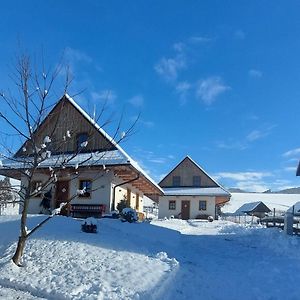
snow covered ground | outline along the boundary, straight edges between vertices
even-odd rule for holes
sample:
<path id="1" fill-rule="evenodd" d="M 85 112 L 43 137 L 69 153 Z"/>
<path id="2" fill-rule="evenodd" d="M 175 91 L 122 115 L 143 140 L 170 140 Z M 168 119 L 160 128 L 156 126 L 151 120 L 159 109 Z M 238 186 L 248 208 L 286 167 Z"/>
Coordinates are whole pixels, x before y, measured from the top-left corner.
<path id="1" fill-rule="evenodd" d="M 280 194 L 258 193 L 231 193 L 232 196 L 229 202 L 222 207 L 222 212 L 227 213 L 233 213 L 245 203 L 262 201 L 266 205 L 272 210 L 275 208 L 278 212 L 282 212 L 286 210 L 300 200 L 300 194 Z"/>
<path id="2" fill-rule="evenodd" d="M 24 268 L 18 268 L 9 261 L 14 252 L 19 220 L 19 216 L 0 216 L 0 299 L 147 299 L 282 299 L 299 299 L 300 287 L 298 283 L 300 279 L 300 241 L 298 237 L 288 237 L 277 229 L 253 228 L 240 226 L 226 221 L 215 221 L 211 223 L 199 220 L 156 220 L 149 223 L 130 224 L 110 219 L 98 220 L 99 234 L 89 234 L 80 232 L 80 221 L 69 218 L 56 217 L 34 234 L 27 244 L 24 259 Z M 32 216 L 29 223 L 34 224 L 42 220 L 43 216 Z"/>

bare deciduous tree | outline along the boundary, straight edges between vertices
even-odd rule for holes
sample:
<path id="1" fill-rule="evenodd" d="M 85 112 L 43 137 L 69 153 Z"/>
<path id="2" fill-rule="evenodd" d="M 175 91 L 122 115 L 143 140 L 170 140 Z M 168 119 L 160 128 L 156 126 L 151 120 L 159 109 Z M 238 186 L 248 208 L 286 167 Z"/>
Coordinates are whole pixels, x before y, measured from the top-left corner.
<path id="1" fill-rule="evenodd" d="M 65 70 L 60 63 L 53 69 L 46 69 L 42 58 L 39 67 L 33 66 L 29 55 L 19 55 L 11 78 L 14 84 L 14 92 L 0 92 L 3 108 L 0 113 L 0 118 L 3 122 L 3 128 L 10 128 L 2 133 L 1 154 L 2 162 L 9 162 L 1 166 L 1 173 L 10 176 L 17 173 L 23 178 L 20 191 L 13 186 L 9 187 L 9 191 L 18 192 L 21 210 L 20 235 L 15 253 L 12 259 L 15 264 L 20 267 L 26 241 L 33 233 L 52 217 L 59 212 L 60 208 L 55 210 L 42 222 L 30 230 L 26 229 L 28 209 L 30 199 L 42 193 L 46 193 L 57 180 L 68 164 L 72 160 L 83 151 L 86 153 L 86 159 L 78 163 L 86 165 L 90 160 L 90 165 L 95 164 L 95 155 L 84 150 L 89 140 L 83 142 L 76 151 L 70 154 L 65 152 L 66 146 L 75 131 L 76 119 L 73 124 L 69 124 L 69 130 L 63 133 L 59 126 L 62 109 L 53 117 L 51 131 L 47 136 L 41 137 L 37 135 L 37 130 L 44 121 L 46 117 L 59 99 L 58 95 L 66 94 L 72 80 L 69 72 L 65 72 L 61 93 L 56 94 L 55 90 L 57 87 L 56 83 L 62 79 L 61 72 Z M 35 185 L 34 175 L 40 172 L 40 166 L 51 158 L 52 153 L 59 153 L 51 162 L 51 166 L 43 172 L 48 178 L 40 185 Z M 115 144 L 126 138 L 132 133 L 135 122 L 122 134 L 120 134 L 121 124 L 121 118 L 112 138 Z M 19 141 L 23 146 L 15 153 L 15 149 L 8 145 L 6 135 L 13 135 L 14 142 Z M 104 104 L 97 118 L 92 119 L 96 123 L 103 115 L 106 108 Z M 79 195 L 75 194 L 70 196 L 67 202 L 69 203 Z M 78 172 L 74 171 L 73 181 Z M 97 158 L 100 160 L 103 153 Z M 87 138 L 91 138 L 92 132 Z"/>

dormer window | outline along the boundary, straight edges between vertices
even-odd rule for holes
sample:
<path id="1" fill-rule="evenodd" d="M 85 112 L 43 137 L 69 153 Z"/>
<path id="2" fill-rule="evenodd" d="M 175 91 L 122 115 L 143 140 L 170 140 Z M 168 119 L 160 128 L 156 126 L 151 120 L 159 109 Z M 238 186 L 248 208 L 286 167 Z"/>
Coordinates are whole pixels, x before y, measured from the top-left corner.
<path id="1" fill-rule="evenodd" d="M 193 176 L 193 187 L 200 187 L 201 185 L 201 177 L 199 176 Z"/>
<path id="2" fill-rule="evenodd" d="M 79 150 L 86 147 L 86 144 L 88 140 L 88 134 L 85 132 L 81 133 L 80 132 L 77 136 L 77 150 Z"/>
<path id="3" fill-rule="evenodd" d="M 181 181 L 181 180 L 180 176 L 173 176 L 173 187 L 180 187 Z"/>

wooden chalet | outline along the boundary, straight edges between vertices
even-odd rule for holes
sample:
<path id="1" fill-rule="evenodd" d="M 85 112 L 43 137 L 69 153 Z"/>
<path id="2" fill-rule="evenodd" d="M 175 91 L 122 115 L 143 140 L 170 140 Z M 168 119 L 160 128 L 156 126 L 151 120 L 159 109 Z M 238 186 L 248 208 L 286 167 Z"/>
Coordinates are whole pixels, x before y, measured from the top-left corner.
<path id="1" fill-rule="evenodd" d="M 49 186 L 36 197 L 31 199 L 29 205 L 29 213 L 35 214 L 42 212 L 41 202 L 45 194 L 51 195 L 51 210 L 57 207 L 63 202 L 71 201 L 73 214 L 77 216 L 99 215 L 99 210 L 108 213 L 115 209 L 120 200 L 126 199 L 129 205 L 138 211 L 143 212 L 143 195 L 151 196 L 160 195 L 164 192 L 139 166 L 121 147 L 118 143 L 103 130 L 67 93 L 61 99 L 47 116 L 35 132 L 35 139 L 42 145 L 45 137 L 50 137 L 53 150 L 46 159 L 42 161 L 34 174 L 33 189 L 44 184 L 55 170 L 58 175 L 54 183 Z M 11 159 L 3 160 L 0 169 L 0 174 L 20 180 L 23 185 L 27 178 L 22 173 L 30 164 L 30 145 L 25 142 Z M 85 193 L 77 193 L 83 189 Z M 84 144 L 84 148 L 80 147 Z"/>
<path id="2" fill-rule="evenodd" d="M 177 165 L 160 181 L 159 186 L 164 190 L 164 195 L 159 196 L 159 218 L 174 216 L 183 219 L 192 219 L 199 218 L 205 219 L 209 216 L 217 217 L 220 207 L 224 204 L 229 201 L 231 196 L 229 192 L 227 191 L 210 176 L 194 161 L 188 156 L 187 156 Z"/>

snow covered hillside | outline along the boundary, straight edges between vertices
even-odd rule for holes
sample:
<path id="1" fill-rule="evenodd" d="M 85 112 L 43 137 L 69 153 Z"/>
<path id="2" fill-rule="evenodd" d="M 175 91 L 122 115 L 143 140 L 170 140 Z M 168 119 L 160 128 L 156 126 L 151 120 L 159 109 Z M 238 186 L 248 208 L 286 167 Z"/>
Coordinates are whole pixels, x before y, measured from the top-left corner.
<path id="1" fill-rule="evenodd" d="M 227 213 L 233 213 L 245 203 L 262 201 L 266 205 L 267 205 L 272 211 L 275 207 L 276 211 L 281 211 L 281 212 L 285 211 L 290 207 L 300 200 L 300 194 L 291 194 L 255 193 L 231 193 L 232 196 L 229 202 L 222 207 L 222 212 Z"/>
<path id="2" fill-rule="evenodd" d="M 215 221 L 211 223 L 198 220 L 158 220 L 147 223 L 130 224 L 110 219 L 98 220 L 99 234 L 89 234 L 80 232 L 80 221 L 69 218 L 56 217 L 34 234 L 27 244 L 24 259 L 25 266 L 21 268 L 14 266 L 10 260 L 15 248 L 19 220 L 19 216 L 0 216 L 0 299 L 74 299 L 239 299 L 298 299 L 300 292 L 299 282 L 300 278 L 300 241 L 298 237 L 287 237 L 276 229 L 254 228 L 244 227 L 225 221 Z M 30 219 L 31 224 L 38 222 L 44 217 L 33 215 Z"/>

